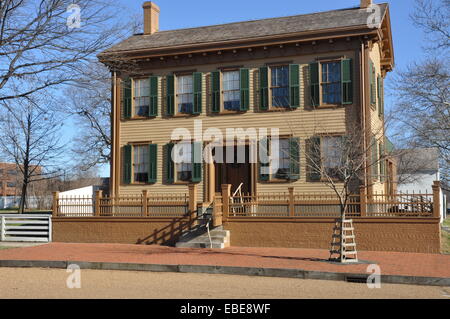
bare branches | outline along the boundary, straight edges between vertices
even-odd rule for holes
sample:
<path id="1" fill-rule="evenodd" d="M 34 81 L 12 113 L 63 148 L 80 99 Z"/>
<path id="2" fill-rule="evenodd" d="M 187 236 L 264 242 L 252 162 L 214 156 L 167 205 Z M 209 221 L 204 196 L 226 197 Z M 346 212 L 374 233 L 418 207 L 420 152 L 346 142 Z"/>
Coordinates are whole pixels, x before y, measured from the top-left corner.
<path id="1" fill-rule="evenodd" d="M 113 1 L 89 0 L 81 0 L 74 2 L 80 7 L 81 24 L 80 28 L 69 28 L 67 24 L 69 15 L 68 8 L 74 1 L 64 0 L 32 0 L 28 1 L 8 0 L 2 0 L 0 6 L 0 101 L 25 97 L 44 90 L 63 84 L 73 83 L 78 79 L 77 71 L 82 67 L 94 59 L 96 54 L 109 47 L 114 43 L 128 34 L 129 30 L 123 24 L 113 20 L 116 14 L 113 9 L 115 7 Z"/>
<path id="2" fill-rule="evenodd" d="M 13 161 L 20 171 L 22 180 L 21 202 L 20 211 L 24 211 L 28 186 L 29 184 L 52 178 L 58 173 L 57 165 L 57 161 L 62 154 L 63 148 L 60 142 L 60 133 L 61 123 L 56 114 L 48 109 L 41 99 L 33 100 L 29 98 L 19 100 L 15 100 L 13 105 L 9 104 L 10 110 L 1 112 L 0 122 L 2 126 L 0 133 L 0 149 L 8 160 Z"/>
<path id="3" fill-rule="evenodd" d="M 429 42 L 427 47 L 430 49 L 448 49 L 450 42 L 450 31 L 449 27 L 450 19 L 450 0 L 444 0 L 432 1 L 428 0 L 416 0 L 415 12 L 411 16 L 412 19 L 415 25 L 423 30 L 427 34 Z"/>
<path id="4" fill-rule="evenodd" d="M 61 105 L 65 105 L 63 111 L 74 117 L 79 127 L 79 132 L 75 138 L 72 150 L 79 164 L 79 168 L 86 170 L 100 164 L 110 163 L 111 137 L 111 83 L 110 74 L 107 68 L 99 63 L 93 63 L 84 69 L 77 83 L 77 85 L 66 90 L 66 98 Z"/>
<path id="5" fill-rule="evenodd" d="M 440 166 L 442 181 L 446 184 L 450 183 L 450 103 L 449 99 L 450 77 L 450 69 L 448 64 L 449 54 L 449 41 L 450 31 L 449 27 L 450 15 L 450 0 L 431 1 L 427 0 L 416 0 L 416 11 L 411 17 L 416 26 L 422 29 L 427 35 L 426 57 L 422 61 L 413 63 L 405 71 L 400 71 L 394 81 L 394 86 L 392 90 L 397 100 L 394 115 L 399 124 L 398 130 L 402 132 L 403 138 L 398 140 L 402 148 L 438 148 L 440 155 Z"/>

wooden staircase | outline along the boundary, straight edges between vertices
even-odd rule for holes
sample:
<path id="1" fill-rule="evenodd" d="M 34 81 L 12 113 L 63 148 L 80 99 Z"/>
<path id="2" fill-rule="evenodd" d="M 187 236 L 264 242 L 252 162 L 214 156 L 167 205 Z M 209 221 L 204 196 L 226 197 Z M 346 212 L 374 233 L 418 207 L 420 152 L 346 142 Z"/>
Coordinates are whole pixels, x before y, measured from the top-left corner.
<path id="1" fill-rule="evenodd" d="M 356 240 L 354 232 L 353 222 L 352 220 L 344 219 L 342 223 L 340 218 L 336 222 L 334 227 L 330 252 L 330 260 L 335 260 L 339 261 L 343 263 L 353 263 L 358 262 L 357 252 L 356 245 Z"/>

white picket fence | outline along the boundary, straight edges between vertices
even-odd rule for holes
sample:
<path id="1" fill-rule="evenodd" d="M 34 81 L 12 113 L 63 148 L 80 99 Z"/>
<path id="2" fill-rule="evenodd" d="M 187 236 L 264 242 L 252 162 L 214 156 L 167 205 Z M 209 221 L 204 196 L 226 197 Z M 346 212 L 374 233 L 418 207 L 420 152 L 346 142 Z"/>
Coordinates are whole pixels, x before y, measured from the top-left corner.
<path id="1" fill-rule="evenodd" d="M 7 214 L 3 215 L 0 215 L 0 241 L 25 242 L 52 242 L 52 226 L 51 215 L 34 215 L 12 214 Z"/>

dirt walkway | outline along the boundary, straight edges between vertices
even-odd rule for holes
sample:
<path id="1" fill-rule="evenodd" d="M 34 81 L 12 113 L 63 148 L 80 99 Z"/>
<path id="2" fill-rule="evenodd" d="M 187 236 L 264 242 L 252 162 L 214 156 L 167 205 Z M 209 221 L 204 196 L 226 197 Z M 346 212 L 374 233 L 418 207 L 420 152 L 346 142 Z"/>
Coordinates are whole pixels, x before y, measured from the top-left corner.
<path id="1" fill-rule="evenodd" d="M 218 298 L 235 299 L 260 298 L 264 299 L 331 298 L 443 298 L 450 299 L 450 288 L 384 284 L 380 289 L 368 289 L 367 285 L 342 282 L 313 280 L 222 275 L 196 274 L 162 273 L 117 271 L 81 270 L 81 289 L 67 289 L 66 281 L 69 275 L 66 270 L 52 269 L 34 269 L 0 268 L 0 298 L 90 298 L 132 298 L 169 299 L 173 298 L 186 299 L 201 299 Z"/>

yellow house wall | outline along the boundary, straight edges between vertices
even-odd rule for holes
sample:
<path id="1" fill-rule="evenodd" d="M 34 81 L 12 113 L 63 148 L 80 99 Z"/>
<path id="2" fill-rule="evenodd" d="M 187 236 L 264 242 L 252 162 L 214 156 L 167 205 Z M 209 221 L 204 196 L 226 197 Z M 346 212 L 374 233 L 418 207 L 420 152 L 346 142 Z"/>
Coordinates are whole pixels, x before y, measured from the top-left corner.
<path id="1" fill-rule="evenodd" d="M 301 139 L 300 153 L 301 159 L 301 171 L 300 180 L 290 183 L 258 183 L 257 192 L 285 192 L 289 186 L 295 187 L 295 192 L 332 192 L 327 186 L 321 183 L 306 181 L 306 166 L 304 154 L 306 139 L 318 133 L 345 133 L 350 120 L 355 118 L 360 106 L 358 49 L 356 49 L 316 55 L 289 56 L 260 60 L 251 60 L 238 63 L 240 67 L 250 68 L 250 110 L 244 114 L 210 115 L 211 104 L 210 91 L 210 71 L 216 71 L 218 67 L 235 66 L 237 63 L 198 65 L 192 68 L 151 69 L 147 73 L 159 76 L 159 98 L 158 117 L 151 119 L 120 121 L 119 146 L 122 147 L 129 143 L 144 141 L 158 144 L 158 176 L 156 184 L 148 185 L 119 185 L 119 194 L 136 194 L 145 189 L 154 193 L 187 193 L 187 185 L 163 185 L 163 146 L 171 140 L 172 131 L 176 128 L 186 128 L 192 132 L 194 128 L 194 120 L 203 120 L 203 131 L 209 128 L 219 128 L 225 133 L 226 128 L 279 128 L 281 136 L 291 134 Z M 308 65 L 317 58 L 336 57 L 345 56 L 353 59 L 353 77 L 354 89 L 353 96 L 354 104 L 343 107 L 311 110 L 309 106 L 309 80 Z M 259 111 L 259 67 L 275 62 L 286 62 L 300 64 L 300 75 L 301 91 L 300 107 L 293 111 Z M 165 113 L 166 105 L 165 99 L 166 85 L 165 77 L 173 72 L 193 69 L 203 73 L 203 101 L 202 114 L 198 116 L 168 117 L 160 115 Z M 203 200 L 206 190 L 203 180 L 199 185 L 199 200 Z M 119 157 L 114 164 L 121 166 Z"/>

